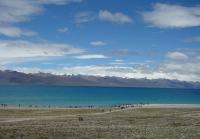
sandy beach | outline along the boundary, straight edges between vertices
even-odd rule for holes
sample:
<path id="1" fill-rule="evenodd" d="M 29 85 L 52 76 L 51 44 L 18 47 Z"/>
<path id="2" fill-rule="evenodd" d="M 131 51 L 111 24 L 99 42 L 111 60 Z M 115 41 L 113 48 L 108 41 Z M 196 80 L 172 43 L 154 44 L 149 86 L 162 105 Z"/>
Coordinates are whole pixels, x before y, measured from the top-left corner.
<path id="1" fill-rule="evenodd" d="M 30 106 L 32 107 L 25 105 L 20 105 L 20 107 L 16 105 L 8 105 L 5 107 L 0 107 L 0 109 L 28 109 L 26 110 L 31 109 L 59 109 L 63 110 L 68 109 L 102 109 L 123 108 L 121 107 L 128 108 L 200 108 L 200 104 L 124 104 L 120 105 L 112 106 L 108 107 L 110 106 L 105 107 L 89 106 L 76 106 L 64 107 L 54 106 L 50 107 L 46 106 L 40 106 L 34 107 L 36 106 Z"/>
<path id="2" fill-rule="evenodd" d="M 200 108 L 200 104 L 147 104 L 142 107 L 146 108 Z"/>

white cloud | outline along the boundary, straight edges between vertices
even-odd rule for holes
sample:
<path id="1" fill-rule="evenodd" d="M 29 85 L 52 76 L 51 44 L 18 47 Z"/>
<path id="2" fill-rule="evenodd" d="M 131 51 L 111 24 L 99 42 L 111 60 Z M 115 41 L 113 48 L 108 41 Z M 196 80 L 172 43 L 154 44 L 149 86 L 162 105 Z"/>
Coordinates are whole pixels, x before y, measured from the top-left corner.
<path id="1" fill-rule="evenodd" d="M 108 64 L 112 65 L 125 65 L 125 63 L 119 62 L 112 62 Z"/>
<path id="2" fill-rule="evenodd" d="M 35 3 L 42 4 L 50 4 L 63 5 L 68 4 L 74 2 L 81 2 L 84 0 L 38 0 L 36 1 L 34 0 Z"/>
<path id="3" fill-rule="evenodd" d="M 0 29 L 0 36 L 2 34 L 3 35 L 11 37 L 19 37 L 23 35 L 24 36 L 32 36 L 36 35 L 36 33 L 28 30 L 23 30 L 17 27 L 7 26 L 1 26 Z"/>
<path id="4" fill-rule="evenodd" d="M 200 81 L 200 77 L 195 74 L 186 74 L 174 72 L 167 72 L 160 70 L 140 69 L 135 68 L 131 67 L 117 66 L 101 66 L 91 65 L 89 66 L 81 66 L 67 67 L 56 69 L 46 69 L 34 68 L 20 67 L 12 69 L 15 70 L 22 72 L 29 73 L 37 73 L 39 72 L 50 73 L 58 75 L 87 75 L 98 76 L 102 77 L 107 76 L 112 77 L 112 76 L 116 77 L 129 78 L 142 79 L 140 78 L 155 79 L 176 79 L 184 81 Z"/>
<path id="5" fill-rule="evenodd" d="M 59 28 L 58 31 L 59 32 L 63 33 L 68 32 L 69 29 L 66 27 L 62 28 Z"/>
<path id="6" fill-rule="evenodd" d="M 45 42 L 35 43 L 27 41 L 22 41 L 18 40 L 16 41 L 0 41 L 0 61 L 5 61 L 3 60 L 10 59 L 12 62 L 12 59 L 19 58 L 25 58 L 23 59 L 30 58 L 47 57 L 64 56 L 64 55 L 77 54 L 82 53 L 83 51 L 82 49 L 76 48 L 72 46 L 67 44 L 51 43 Z"/>
<path id="7" fill-rule="evenodd" d="M 200 36 L 196 36 L 192 37 L 186 40 L 188 42 L 200 42 Z"/>
<path id="8" fill-rule="evenodd" d="M 44 62 L 40 64 L 47 65 L 52 65 L 54 63 L 48 62 Z"/>
<path id="9" fill-rule="evenodd" d="M 84 23 L 92 21 L 98 19 L 103 21 L 107 21 L 120 24 L 127 23 L 131 23 L 133 21 L 131 17 L 122 13 L 119 12 L 113 13 L 107 10 L 101 10 L 97 13 L 89 11 L 81 12 L 76 14 L 75 17 L 75 22 L 78 23 Z"/>
<path id="10" fill-rule="evenodd" d="M 25 30 L 23 30 L 13 26 L 17 23 L 28 21 L 31 19 L 31 16 L 40 14 L 43 10 L 44 12 L 44 5 L 47 4 L 55 4 L 60 5 L 67 4 L 73 2 L 81 2 L 81 0 L 0 0 L 0 27 L 1 25 L 0 35 L 3 35 L 11 37 L 18 37 L 22 35 L 31 36 L 30 34 L 33 34 L 33 32 Z M 6 25 L 9 26 L 9 27 L 4 26 Z"/>
<path id="11" fill-rule="evenodd" d="M 199 59 L 200 55 L 200 49 L 196 49 L 189 48 L 185 49 L 177 49 L 180 51 L 173 51 L 175 52 L 179 52 L 188 56 L 187 60 L 183 59 L 175 60 L 173 58 L 169 57 L 165 57 L 165 58 L 158 66 L 154 67 L 149 66 L 148 63 L 144 63 L 140 64 L 139 63 L 132 67 L 126 65 L 127 62 L 125 61 L 118 60 L 112 63 L 110 63 L 103 65 L 76 66 L 70 65 L 72 66 L 66 66 L 62 68 L 58 68 L 46 69 L 39 68 L 17 67 L 12 68 L 12 70 L 15 70 L 28 73 L 33 73 L 40 72 L 51 73 L 59 75 L 72 75 L 72 74 L 76 75 L 80 74 L 82 75 L 105 76 L 113 76 L 125 78 L 135 78 L 160 79 L 160 78 L 167 79 L 176 79 L 184 81 L 199 81 L 200 83 L 200 63 Z M 105 56 L 87 55 L 83 55 L 79 58 L 88 59 L 86 58 L 103 57 Z M 60 52 L 59 50 L 56 51 Z"/>
<path id="12" fill-rule="evenodd" d="M 132 22 L 132 18 L 127 15 L 124 14 L 119 12 L 115 13 L 111 13 L 110 11 L 104 10 L 100 10 L 99 13 L 99 19 L 101 20 L 108 21 L 121 24 L 126 23 L 130 23 Z"/>
<path id="13" fill-rule="evenodd" d="M 188 81 L 200 81 L 200 62 L 196 61 L 191 61 L 193 60 L 185 62 L 180 62 L 170 61 L 161 63 L 161 64 L 158 70 L 164 72 L 162 73 L 166 73 L 170 76 L 169 77 L 165 77 L 165 78 L 169 78 L 181 80 Z"/>
<path id="14" fill-rule="evenodd" d="M 92 45 L 97 46 L 101 46 L 106 45 L 106 43 L 102 41 L 94 41 L 89 43 Z"/>
<path id="15" fill-rule="evenodd" d="M 90 11 L 85 11 L 87 12 L 81 12 L 76 14 L 75 17 L 75 23 L 85 23 L 90 21 L 94 21 L 92 20 L 96 19 L 96 14 L 95 13 Z"/>
<path id="16" fill-rule="evenodd" d="M 27 73 L 36 73 L 41 71 L 44 72 L 48 72 L 53 73 L 59 75 L 67 74 L 68 75 L 79 75 L 77 74 L 86 75 L 103 76 L 111 76 L 131 78 L 142 78 L 145 76 L 141 74 L 142 71 L 129 67 L 113 66 L 101 66 L 91 65 L 89 66 L 82 66 L 66 67 L 58 69 L 49 69 L 31 68 L 27 68 L 25 67 L 21 68 L 17 68 L 13 69 L 15 70 Z"/>
<path id="17" fill-rule="evenodd" d="M 126 65 L 127 62 L 124 62 L 120 60 L 118 62 L 118 60 L 112 63 L 110 63 L 106 65 L 97 65 L 79 66 L 75 66 L 65 67 L 57 69 L 51 69 L 29 68 L 23 68 L 13 69 L 24 72 L 37 72 L 41 71 L 44 72 L 48 72 L 59 75 L 65 75 L 63 74 L 70 75 L 76 75 L 80 74 L 82 75 L 105 76 L 113 76 L 125 78 L 133 78 L 140 79 L 138 78 L 157 79 L 175 79 L 183 81 L 199 81 L 200 83 L 200 62 L 198 58 L 200 57 L 200 52 L 199 54 L 200 49 L 191 49 L 187 48 L 189 49 L 180 49 L 181 53 L 183 53 L 188 56 L 188 60 L 175 60 L 168 57 L 162 61 L 159 65 L 153 68 L 146 63 L 142 63 L 142 64 L 139 63 L 132 67 Z"/>
<path id="18" fill-rule="evenodd" d="M 154 5 L 154 7 L 153 11 L 151 11 L 143 13 L 144 20 L 148 23 L 149 23 L 153 26 L 161 28 L 178 28 L 191 27 L 200 26 L 200 6 L 188 7 L 183 6 L 179 5 L 174 5 L 158 3 Z"/>
<path id="19" fill-rule="evenodd" d="M 74 57 L 74 58 L 81 59 L 97 59 L 110 58 L 104 55 L 98 54 L 85 54 L 83 55 L 79 55 Z"/>
<path id="20" fill-rule="evenodd" d="M 188 58 L 188 56 L 186 54 L 179 52 L 174 51 L 176 52 L 168 52 L 167 55 L 168 58 L 176 60 L 187 60 Z"/>
<path id="21" fill-rule="evenodd" d="M 123 62 L 125 60 L 120 59 L 116 59 L 115 62 Z"/>
<path id="22" fill-rule="evenodd" d="M 162 63 L 161 66 L 162 71 L 172 72 L 176 72 L 176 73 L 188 75 L 191 74 L 200 74 L 200 62 L 189 62 L 179 63 L 171 61 L 170 62 Z M 200 78 L 200 75 L 196 76 L 199 78 Z"/>
<path id="23" fill-rule="evenodd" d="M 46 4 L 55 4 L 59 5 L 66 4 L 73 2 L 81 2 L 81 0 L 16 0 L 1 0 L 0 3 L 0 22 L 3 23 L 11 23 L 22 22 L 28 20 L 29 20 L 31 15 L 38 14 L 43 11 L 43 5 Z"/>
<path id="24" fill-rule="evenodd" d="M 26 21 L 30 19 L 30 15 L 38 14 L 39 13 L 43 10 L 41 6 L 34 3 L 30 0 L 31 1 L 25 0 L 17 0 L 19 1 L 11 0 L 1 0 L 0 3 L 0 23 L 16 23 Z"/>
<path id="25" fill-rule="evenodd" d="M 169 53 L 172 53 L 172 57 L 166 57 L 168 58 L 164 61 L 160 63 L 160 65 L 157 70 L 164 72 L 169 74 L 171 78 L 188 81 L 200 81 L 200 62 L 198 58 L 200 55 L 200 49 L 197 49 L 187 48 L 185 49 L 179 49 L 180 52 L 174 51 L 175 52 L 170 52 L 166 55 L 168 56 Z"/>
<path id="26" fill-rule="evenodd" d="M 112 65 L 129 65 L 131 63 L 124 63 L 124 60 L 120 59 L 115 59 L 117 60 L 113 60 L 115 61 L 108 64 Z"/>

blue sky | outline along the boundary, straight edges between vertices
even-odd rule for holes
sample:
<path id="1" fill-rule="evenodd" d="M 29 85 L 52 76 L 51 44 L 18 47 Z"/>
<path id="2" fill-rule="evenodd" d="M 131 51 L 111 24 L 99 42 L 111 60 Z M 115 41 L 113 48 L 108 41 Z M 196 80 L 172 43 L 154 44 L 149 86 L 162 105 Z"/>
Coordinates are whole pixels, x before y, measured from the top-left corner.
<path id="1" fill-rule="evenodd" d="M 0 0 L 0 67 L 2 70 L 9 69 L 28 73 L 37 72 L 49 72 L 55 74 L 78 74 L 104 76 L 115 76 L 129 78 L 142 78 L 155 79 L 160 78 L 175 79 L 189 81 L 200 81 L 200 50 L 199 46 L 200 42 L 200 0 L 150 0 L 122 0 L 41 0 Z"/>

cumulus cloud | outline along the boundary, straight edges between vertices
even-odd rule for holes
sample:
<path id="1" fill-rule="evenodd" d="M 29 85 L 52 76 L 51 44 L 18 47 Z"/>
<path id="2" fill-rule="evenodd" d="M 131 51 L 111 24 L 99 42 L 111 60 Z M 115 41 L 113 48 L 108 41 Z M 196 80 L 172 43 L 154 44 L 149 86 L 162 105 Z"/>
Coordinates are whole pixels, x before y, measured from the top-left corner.
<path id="1" fill-rule="evenodd" d="M 97 46 L 101 46 L 106 45 L 106 43 L 102 41 L 94 41 L 89 43 L 92 45 Z"/>
<path id="2" fill-rule="evenodd" d="M 119 12 L 115 13 L 111 13 L 110 11 L 106 10 L 100 10 L 99 13 L 99 19 L 104 21 L 108 21 L 121 24 L 126 23 L 130 23 L 132 22 L 132 18 L 127 15 L 124 14 Z"/>
<path id="3" fill-rule="evenodd" d="M 189 7 L 178 5 L 174 5 L 158 3 L 156 4 L 155 4 L 152 11 L 146 12 L 143 13 L 144 20 L 148 23 L 149 23 L 153 26 L 161 28 L 180 28 L 200 26 L 200 6 Z"/>
<path id="4" fill-rule="evenodd" d="M 84 50 L 77 48 L 67 44 L 51 43 L 46 42 L 34 43 L 33 42 L 17 40 L 18 41 L 0 41 L 0 61 L 2 62 L 6 60 L 11 62 L 17 58 L 27 59 L 28 58 L 50 57 L 55 57 L 69 55 L 75 54 L 79 54 L 83 52 Z"/>
<path id="5" fill-rule="evenodd" d="M 79 55 L 74 57 L 74 58 L 81 59 L 99 59 L 110 58 L 104 55 L 98 54 L 85 54 L 83 55 Z"/>
<path id="6" fill-rule="evenodd" d="M 169 76 L 170 77 L 166 77 L 164 78 L 169 78 L 181 80 L 186 81 L 200 81 L 200 62 L 196 61 L 179 62 L 171 61 L 167 61 L 169 62 L 165 62 L 161 63 L 161 64 L 158 70 L 161 71 Z"/>
<path id="7" fill-rule="evenodd" d="M 104 77 L 105 76 L 110 76 L 126 78 L 132 78 L 139 79 L 143 78 L 152 79 L 177 79 L 183 81 L 200 81 L 200 77 L 195 74 L 191 73 L 187 74 L 175 72 L 171 72 L 159 70 L 151 70 L 147 68 L 138 68 L 122 66 L 103 66 L 92 65 L 88 66 L 81 66 L 65 67 L 57 69 L 48 69 L 34 68 L 20 67 L 13 69 L 21 72 L 30 73 L 35 73 L 39 72 L 52 73 L 58 75 L 83 75 L 88 75 Z"/>
<path id="8" fill-rule="evenodd" d="M 25 21 L 30 19 L 30 16 L 37 14 L 38 14 L 43 11 L 44 8 L 43 5 L 48 4 L 58 4 L 56 5 L 67 4 L 73 2 L 81 2 L 81 0 L 17 0 L 19 1 L 11 0 L 1 0 L 0 3 L 0 22 L 3 23 L 13 23 Z"/>
<path id="9" fill-rule="evenodd" d="M 167 55 L 168 58 L 176 60 L 184 60 L 188 59 L 188 56 L 186 54 L 179 52 L 175 52 L 177 51 L 173 52 L 168 52 Z"/>
<path id="10" fill-rule="evenodd" d="M 127 78 L 142 78 L 146 75 L 143 74 L 142 76 L 142 71 L 140 71 L 136 69 L 130 67 L 114 66 L 105 66 L 91 65 L 89 66 L 81 66 L 65 67 L 58 69 L 49 69 L 45 70 L 38 68 L 16 68 L 15 70 L 27 73 L 36 73 L 40 71 L 44 72 L 48 72 L 60 75 L 66 74 L 69 75 L 73 74 L 74 75 L 79 75 L 77 74 L 85 75 L 102 76 L 113 76 Z"/>
<path id="11" fill-rule="evenodd" d="M 59 32 L 63 33 L 68 32 L 69 29 L 66 27 L 62 28 L 59 28 L 58 31 Z"/>
<path id="12" fill-rule="evenodd" d="M 186 39 L 186 42 L 200 42 L 200 36 L 196 36 Z"/>
<path id="13" fill-rule="evenodd" d="M 120 59 L 117 59 L 112 62 L 108 64 L 112 65 L 130 65 L 130 63 L 124 63 L 124 60 Z"/>
<path id="14" fill-rule="evenodd" d="M 94 12 L 88 11 L 83 11 L 85 12 L 80 12 L 75 15 L 75 23 L 85 23 L 90 21 L 94 21 L 92 20 L 96 19 L 96 14 Z"/>
<path id="15" fill-rule="evenodd" d="M 160 68 L 163 70 L 161 71 L 174 72 L 181 74 L 185 73 L 185 75 L 194 74 L 200 74 L 200 62 L 192 62 L 178 63 L 170 61 L 170 62 L 163 63 Z M 196 77 L 200 78 L 199 75 Z"/>
<path id="16" fill-rule="evenodd" d="M 200 49 L 197 49 L 188 48 L 184 49 L 179 49 L 179 52 L 175 51 L 174 52 L 170 52 L 172 55 L 172 57 L 169 57 L 169 53 L 168 53 L 165 61 L 161 62 L 159 68 L 158 66 L 158 70 L 168 74 L 172 77 L 180 80 L 193 81 L 200 81 L 200 62 L 198 58 L 200 55 Z"/>
<path id="17" fill-rule="evenodd" d="M 34 31 L 24 30 L 17 27 L 7 26 L 1 26 L 0 29 L 0 35 L 5 35 L 6 36 L 13 37 L 28 36 L 33 36 L 37 34 L 38 33 L 32 32 Z"/>
<path id="18" fill-rule="evenodd" d="M 123 13 L 119 12 L 113 13 L 107 10 L 101 10 L 97 13 L 89 11 L 81 12 L 76 14 L 75 17 L 75 22 L 78 23 L 84 23 L 92 21 L 97 19 L 102 21 L 106 21 L 120 24 L 129 23 L 133 22 L 132 18 L 129 16 Z"/>
<path id="19" fill-rule="evenodd" d="M 12 27 L 17 23 L 24 22 L 30 20 L 33 15 L 37 15 L 44 11 L 44 5 L 47 4 L 55 4 L 60 5 L 67 4 L 73 2 L 81 2 L 81 0 L 16 0 L 0 0 L 0 24 L 1 28 L 0 30 L 0 34 L 3 35 L 11 37 L 18 37 L 22 35 L 28 36 L 32 36 L 29 34 L 33 34 L 33 32 L 25 30 L 20 29 L 15 27 Z M 6 27 L 5 25 L 9 25 L 11 27 Z"/>
<path id="20" fill-rule="evenodd" d="M 24 0 L 17 0 L 19 1 L 11 0 L 1 0 L 0 3 L 0 23 L 16 23 L 25 21 L 30 19 L 30 15 L 32 15 L 37 14 L 43 10 L 41 6 L 39 5 L 38 5 L 32 1 Z"/>
<path id="21" fill-rule="evenodd" d="M 36 3 L 43 4 L 52 4 L 61 5 L 68 4 L 74 2 L 81 2 L 84 0 L 36 0 L 38 1 L 32 0 Z"/>
<path id="22" fill-rule="evenodd" d="M 69 75 L 73 74 L 76 75 L 80 74 L 82 75 L 105 76 L 113 76 L 125 78 L 133 78 L 140 79 L 138 78 L 157 79 L 175 79 L 183 81 L 200 81 L 200 62 L 198 58 L 199 56 L 200 58 L 200 49 L 191 49 L 187 48 L 189 49 L 179 49 L 180 52 L 188 56 L 188 60 L 175 60 L 168 57 L 164 60 L 157 66 L 154 68 L 151 67 L 146 63 L 138 65 L 132 67 L 122 63 L 127 63 L 124 61 L 119 60 L 115 61 L 112 65 L 112 63 L 105 65 L 99 65 L 77 66 L 72 66 L 68 67 L 64 66 L 63 68 L 55 69 L 28 68 L 24 67 L 22 67 L 13 69 L 15 70 L 28 73 L 32 72 L 36 73 L 37 72 L 47 72 L 59 75 L 65 75 L 63 74 Z"/>
<path id="23" fill-rule="evenodd" d="M 134 66 L 127 66 L 126 61 L 116 60 L 112 63 L 110 63 L 106 65 L 99 65 L 77 66 L 70 66 L 57 69 L 52 69 L 30 68 L 24 67 L 14 68 L 14 70 L 15 70 L 28 73 L 46 72 L 55 74 L 60 75 L 65 75 L 63 74 L 70 75 L 79 75 L 77 74 L 85 75 L 102 76 L 100 77 L 108 76 L 112 76 L 126 78 L 134 78 L 138 79 L 142 78 L 153 79 L 174 79 L 184 81 L 199 81 L 200 83 L 200 63 L 199 59 L 200 55 L 200 49 L 192 49 L 186 48 L 188 49 L 179 49 L 180 52 L 188 56 L 187 60 L 183 59 L 176 60 L 172 59 L 167 56 L 166 57 L 159 65 L 153 68 L 152 67 L 147 64 L 149 63 L 138 64 Z"/>
<path id="24" fill-rule="evenodd" d="M 125 60 L 120 59 L 116 59 L 115 62 L 123 62 Z"/>
<path id="25" fill-rule="evenodd" d="M 111 51 L 112 52 L 108 54 L 109 56 L 114 57 L 121 58 L 129 56 L 137 56 L 141 54 L 137 51 L 128 49 L 115 49 Z"/>

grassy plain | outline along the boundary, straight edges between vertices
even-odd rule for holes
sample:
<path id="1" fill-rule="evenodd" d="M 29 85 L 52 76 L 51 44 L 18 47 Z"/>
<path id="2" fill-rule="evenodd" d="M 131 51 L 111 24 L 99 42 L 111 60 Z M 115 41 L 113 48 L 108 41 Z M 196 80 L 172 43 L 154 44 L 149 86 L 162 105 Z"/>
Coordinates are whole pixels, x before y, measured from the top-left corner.
<path id="1" fill-rule="evenodd" d="M 64 109 L 29 109 L 23 108 L 19 109 L 15 108 L 5 109 L 0 109 L 0 139 L 70 139 L 168 139 L 200 139 L 200 108 L 128 108 L 123 110 L 119 109 L 112 109 L 110 112 L 110 109 Z"/>

